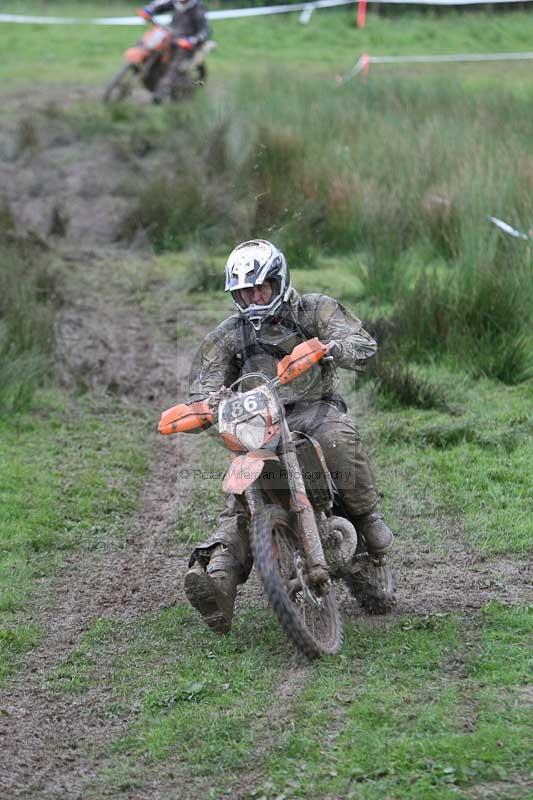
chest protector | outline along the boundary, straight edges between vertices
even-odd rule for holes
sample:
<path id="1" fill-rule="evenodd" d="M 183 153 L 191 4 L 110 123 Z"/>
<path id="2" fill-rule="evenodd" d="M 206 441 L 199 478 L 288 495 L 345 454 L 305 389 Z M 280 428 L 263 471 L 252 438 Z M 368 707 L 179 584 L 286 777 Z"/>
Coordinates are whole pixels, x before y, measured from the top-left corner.
<path id="1" fill-rule="evenodd" d="M 311 338 L 296 321 L 279 317 L 275 323 L 269 320 L 262 324 L 260 331 L 256 332 L 250 324 L 242 319 L 240 333 L 241 337 L 240 368 L 240 375 L 250 372 L 260 372 L 270 377 L 277 377 L 277 363 L 288 354 L 301 342 Z M 291 404 L 301 401 L 319 399 L 323 394 L 322 388 L 324 368 L 325 365 L 317 364 L 308 371 L 289 383 L 278 388 L 278 392 L 284 404 Z"/>

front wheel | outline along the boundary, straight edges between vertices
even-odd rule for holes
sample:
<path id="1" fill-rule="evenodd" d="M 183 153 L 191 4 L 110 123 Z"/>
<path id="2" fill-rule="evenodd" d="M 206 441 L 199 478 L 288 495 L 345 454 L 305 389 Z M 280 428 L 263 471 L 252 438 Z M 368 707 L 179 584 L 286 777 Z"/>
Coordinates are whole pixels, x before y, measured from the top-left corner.
<path id="1" fill-rule="evenodd" d="M 136 72 L 135 66 L 131 64 L 126 64 L 121 69 L 111 80 L 105 89 L 102 98 L 103 102 L 107 104 L 122 101 L 131 93 Z"/>
<path id="2" fill-rule="evenodd" d="M 320 593 L 315 587 L 306 583 L 303 568 L 303 556 L 296 531 L 291 521 L 291 515 L 279 506 L 267 504 L 253 515 L 251 523 L 251 539 L 255 562 L 267 596 L 272 608 L 285 632 L 300 652 L 310 659 L 338 652 L 342 645 L 342 630 L 335 592 L 331 584 Z"/>

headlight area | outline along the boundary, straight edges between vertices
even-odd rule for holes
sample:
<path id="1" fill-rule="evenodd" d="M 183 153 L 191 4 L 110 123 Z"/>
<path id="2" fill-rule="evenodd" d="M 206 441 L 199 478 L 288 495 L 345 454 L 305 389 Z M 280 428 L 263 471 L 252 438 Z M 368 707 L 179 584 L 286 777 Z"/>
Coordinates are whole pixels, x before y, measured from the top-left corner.
<path id="1" fill-rule="evenodd" d="M 266 423 L 263 417 L 257 415 L 243 422 L 237 424 L 235 430 L 236 436 L 243 446 L 250 450 L 260 449 L 265 441 Z"/>

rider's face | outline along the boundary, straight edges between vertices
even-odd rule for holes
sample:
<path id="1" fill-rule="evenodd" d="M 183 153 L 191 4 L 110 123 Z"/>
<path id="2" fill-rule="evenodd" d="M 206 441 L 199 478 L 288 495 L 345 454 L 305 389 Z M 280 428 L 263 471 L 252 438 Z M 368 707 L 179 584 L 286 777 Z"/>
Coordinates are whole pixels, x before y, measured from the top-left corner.
<path id="1" fill-rule="evenodd" d="M 247 307 L 252 304 L 257 305 L 267 305 L 271 301 L 273 293 L 272 283 L 268 280 L 267 282 L 248 288 L 244 288 L 240 290 L 240 296 L 244 305 Z"/>

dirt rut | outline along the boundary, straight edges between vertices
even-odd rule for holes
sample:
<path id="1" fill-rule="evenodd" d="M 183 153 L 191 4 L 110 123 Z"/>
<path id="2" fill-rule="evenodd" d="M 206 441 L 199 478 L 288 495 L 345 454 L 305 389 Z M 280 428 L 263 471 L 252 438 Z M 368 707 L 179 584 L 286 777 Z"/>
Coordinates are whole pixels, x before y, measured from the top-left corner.
<path id="1" fill-rule="evenodd" d="M 40 594 L 32 619 L 46 631 L 40 646 L 28 655 L 25 667 L 0 695 L 0 796 L 14 798 L 82 798 L 87 779 L 94 776 L 99 756 L 111 738 L 123 728 L 128 720 L 109 717 L 104 710 L 109 697 L 109 663 L 99 658 L 97 663 L 99 686 L 80 696 L 63 696 L 51 691 L 45 680 L 52 670 L 62 664 L 76 648 L 84 632 L 100 617 L 126 621 L 174 604 L 181 598 L 181 578 L 185 564 L 176 554 L 174 527 L 178 505 L 187 500 L 188 485 L 175 483 L 178 466 L 191 460 L 191 442 L 157 438 L 154 432 L 153 453 L 149 476 L 143 490 L 140 512 L 131 520 L 124 546 L 100 552 L 77 553 L 67 557 L 60 572 Z M 101 290 L 103 254 L 87 254 L 81 292 L 66 291 L 67 302 L 57 322 L 57 350 L 61 379 L 67 386 L 114 393 L 118 403 L 134 403 L 153 409 L 155 423 L 160 410 L 186 394 L 189 359 L 183 348 L 178 359 L 175 342 L 165 336 L 132 300 L 125 287 L 106 281 L 105 297 Z"/>

